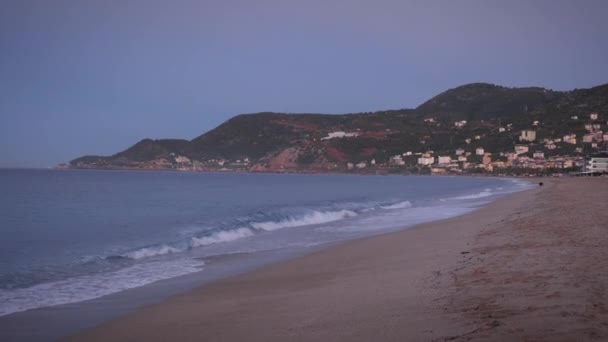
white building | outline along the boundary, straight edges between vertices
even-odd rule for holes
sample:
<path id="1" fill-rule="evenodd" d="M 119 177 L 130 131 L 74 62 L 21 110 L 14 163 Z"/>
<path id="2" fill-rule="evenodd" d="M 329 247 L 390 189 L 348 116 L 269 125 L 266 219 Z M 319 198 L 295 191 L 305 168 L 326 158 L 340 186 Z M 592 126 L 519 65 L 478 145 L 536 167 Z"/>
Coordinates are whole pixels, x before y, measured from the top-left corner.
<path id="1" fill-rule="evenodd" d="M 585 143 L 589 143 L 593 142 L 593 140 L 595 136 L 595 134 L 591 133 L 584 135 L 582 141 Z"/>
<path id="2" fill-rule="evenodd" d="M 476 149 L 476 155 L 484 155 L 485 152 L 483 148 L 480 147 Z"/>
<path id="3" fill-rule="evenodd" d="M 418 164 L 423 165 L 430 165 L 434 163 L 435 159 L 434 157 L 422 157 L 418 158 Z"/>
<path id="4" fill-rule="evenodd" d="M 438 164 L 447 164 L 451 163 L 451 157 L 447 156 L 439 156 L 438 159 Z"/>
<path id="5" fill-rule="evenodd" d="M 454 122 L 455 127 L 460 128 L 464 127 L 467 123 L 467 121 L 465 120 L 460 120 L 462 121 L 458 121 Z"/>
<path id="6" fill-rule="evenodd" d="M 455 150 L 455 154 L 458 156 L 464 154 L 465 152 L 465 150 L 461 148 L 459 148 Z"/>
<path id="7" fill-rule="evenodd" d="M 591 155 L 590 157 L 585 159 L 585 170 L 593 172 L 604 172 L 604 173 L 608 172 L 608 150 L 603 152 Z"/>
<path id="8" fill-rule="evenodd" d="M 394 156 L 389 159 L 389 163 L 395 165 L 401 166 L 405 165 L 405 163 L 403 159 L 400 155 L 395 155 L 397 156 Z"/>
<path id="9" fill-rule="evenodd" d="M 536 131 L 532 130 L 523 130 L 521 133 L 520 138 L 519 136 L 520 141 L 534 141 L 536 138 Z"/>
<path id="10" fill-rule="evenodd" d="M 563 138 L 563 142 L 566 143 L 572 144 L 576 144 L 577 140 L 576 139 L 576 134 L 570 134 L 568 135 L 564 135 Z"/>
<path id="11" fill-rule="evenodd" d="M 507 130 L 503 127 L 499 127 L 499 132 L 501 133 L 506 131 Z"/>
<path id="12" fill-rule="evenodd" d="M 533 158 L 536 159 L 543 159 L 545 158 L 544 154 L 545 153 L 541 151 L 537 151 L 533 153 Z"/>
<path id="13" fill-rule="evenodd" d="M 598 113 L 591 113 L 590 115 L 590 119 L 593 120 L 597 120 L 598 118 Z"/>
<path id="14" fill-rule="evenodd" d="M 338 131 L 329 133 L 328 132 L 328 136 L 323 138 L 320 139 L 322 140 L 327 140 L 336 138 L 355 137 L 359 135 L 357 132 L 351 132 Z"/>
<path id="15" fill-rule="evenodd" d="M 184 156 L 179 155 L 175 157 L 175 162 L 178 163 L 191 163 L 191 160 L 188 158 Z"/>

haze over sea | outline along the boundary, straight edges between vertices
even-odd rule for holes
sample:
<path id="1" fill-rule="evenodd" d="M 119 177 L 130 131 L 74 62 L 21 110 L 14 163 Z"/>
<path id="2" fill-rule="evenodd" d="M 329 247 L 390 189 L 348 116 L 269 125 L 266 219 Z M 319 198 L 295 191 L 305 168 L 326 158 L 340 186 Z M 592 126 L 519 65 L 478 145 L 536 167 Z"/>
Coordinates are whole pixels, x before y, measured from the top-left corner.
<path id="1" fill-rule="evenodd" d="M 35 308 L 70 303 L 96 298 L 123 290 L 199 271 L 205 272 L 205 261 L 217 256 L 244 253 L 243 260 L 251 260 L 262 252 L 313 248 L 324 244 L 402 229 L 418 223 L 461 215 L 501 195 L 526 188 L 530 184 L 520 181 L 494 178 L 267 174 L 236 174 L 114 171 L 6 170 L 0 170 L 0 235 L 0 316 Z"/>

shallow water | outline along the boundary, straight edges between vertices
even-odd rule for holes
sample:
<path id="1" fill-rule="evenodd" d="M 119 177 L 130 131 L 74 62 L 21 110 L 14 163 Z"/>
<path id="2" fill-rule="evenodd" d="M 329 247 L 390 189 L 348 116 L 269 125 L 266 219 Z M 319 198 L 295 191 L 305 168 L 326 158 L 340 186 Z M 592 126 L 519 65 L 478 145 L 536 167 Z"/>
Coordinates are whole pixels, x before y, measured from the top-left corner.
<path id="1" fill-rule="evenodd" d="M 0 232 L 3 238 L 0 243 L 0 315 L 37 308 L 89 300 L 159 281 L 211 269 L 205 262 L 214 257 L 214 268 L 225 273 L 238 269 L 257 256 L 273 254 L 275 259 L 334 242 L 387 232 L 424 222 L 463 214 L 501 195 L 526 188 L 527 183 L 512 180 L 490 178 L 264 174 L 183 173 L 171 172 L 29 170 L 0 170 Z M 249 261 L 222 263 L 220 256 L 250 252 Z"/>

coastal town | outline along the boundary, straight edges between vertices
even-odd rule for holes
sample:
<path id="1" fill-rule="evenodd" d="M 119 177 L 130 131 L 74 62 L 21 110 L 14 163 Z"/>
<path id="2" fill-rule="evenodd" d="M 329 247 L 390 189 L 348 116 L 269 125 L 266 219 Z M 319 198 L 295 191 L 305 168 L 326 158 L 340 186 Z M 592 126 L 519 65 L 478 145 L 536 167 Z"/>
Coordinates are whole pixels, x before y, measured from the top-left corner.
<path id="1" fill-rule="evenodd" d="M 571 173 L 580 174 L 599 174 L 608 173 L 608 131 L 605 130 L 608 125 L 608 120 L 603 125 L 599 120 L 599 113 L 590 113 L 589 118 L 590 123 L 584 124 L 584 128 L 588 132 L 579 137 L 574 133 L 542 139 L 538 139 L 534 128 L 521 130 L 518 138 L 520 143 L 515 145 L 512 151 L 493 151 L 487 150 L 482 147 L 466 148 L 474 140 L 481 140 L 485 137 L 478 135 L 465 139 L 465 146 L 458 148 L 451 154 L 437 154 L 430 150 L 422 152 L 406 151 L 402 154 L 392 156 L 389 161 L 387 167 L 413 165 L 425 167 L 433 174 L 475 173 L 522 174 L 527 173 L 532 174 L 545 173 L 549 172 L 555 174 Z M 348 169 L 365 168 L 369 165 L 373 166 L 378 164 L 372 159 L 369 163 L 365 161 L 357 164 L 348 163 Z M 499 127 L 496 134 L 504 134 L 512 130 L 512 125 L 508 124 L 503 127 Z M 574 147 L 574 153 L 560 155 L 559 150 L 563 147 Z M 468 123 L 463 120 L 454 122 L 455 127 L 462 128 Z M 533 121 L 531 127 L 539 126 L 540 121 Z M 578 116 L 572 116 L 571 120 L 576 121 L 580 120 Z M 429 118 L 426 122 L 435 122 L 434 118 Z"/>
<path id="2" fill-rule="evenodd" d="M 570 119 L 575 125 L 579 125 L 586 130 L 584 134 L 571 133 L 563 135 L 541 138 L 537 137 L 537 129 L 543 124 L 537 120 L 530 122 L 530 128 L 516 131 L 510 123 L 493 128 L 489 133 L 466 137 L 459 148 L 449 151 L 437 152 L 429 149 L 405 150 L 401 153 L 388 156 L 383 160 L 374 157 L 356 162 L 349 161 L 340 163 L 326 158 L 308 168 L 300 168 L 296 162 L 302 152 L 295 148 L 288 148 L 264 160 L 254 160 L 248 157 L 233 160 L 221 158 L 216 158 L 205 160 L 194 160 L 186 156 L 172 153 L 167 156 L 140 163 L 130 164 L 130 168 L 188 171 L 279 172 L 339 172 L 373 174 L 424 174 L 443 175 L 466 174 L 521 175 L 603 174 L 608 172 L 608 123 L 597 113 L 590 113 L 587 118 L 572 115 Z M 321 144 L 329 155 L 337 152 L 326 144 L 331 140 L 354 139 L 367 135 L 378 137 L 379 133 L 356 129 L 352 131 L 333 131 L 324 133 L 322 137 L 311 135 L 312 144 Z M 491 134 L 498 135 L 517 135 L 518 142 L 510 150 L 494 150 L 484 147 L 484 140 Z M 461 130 L 467 127 L 468 123 L 464 120 L 453 121 L 454 129 Z M 426 125 L 442 125 L 433 117 L 423 119 Z M 393 132 L 387 129 L 383 132 L 388 136 Z M 424 146 L 426 142 L 422 139 L 419 146 Z"/>

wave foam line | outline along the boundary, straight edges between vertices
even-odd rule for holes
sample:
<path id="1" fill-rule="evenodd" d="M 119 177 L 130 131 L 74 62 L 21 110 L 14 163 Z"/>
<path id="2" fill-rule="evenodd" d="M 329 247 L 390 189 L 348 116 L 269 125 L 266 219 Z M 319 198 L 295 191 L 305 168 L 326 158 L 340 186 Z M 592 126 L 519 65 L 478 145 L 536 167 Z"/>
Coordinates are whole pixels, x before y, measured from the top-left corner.
<path id="1" fill-rule="evenodd" d="M 407 201 L 403 201 L 403 202 L 396 203 L 391 205 L 384 206 L 380 206 L 380 208 L 388 210 L 397 209 L 402 209 L 411 208 L 412 206 L 411 202 Z"/>
<path id="2" fill-rule="evenodd" d="M 205 262 L 190 259 L 189 260 L 163 261 L 150 262 L 136 265 L 112 272 L 75 277 L 64 280 L 38 284 L 30 287 L 7 290 L 0 289 L 0 316 L 42 307 L 52 306 L 89 300 L 132 288 L 138 287 L 158 281 L 183 275 L 201 270 Z"/>
<path id="3" fill-rule="evenodd" d="M 154 246 L 146 247 L 133 251 L 125 253 L 123 256 L 128 258 L 135 259 L 140 259 L 148 257 L 164 255 L 169 254 L 185 251 L 182 249 L 167 245 L 161 245 L 159 246 Z"/>
<path id="4" fill-rule="evenodd" d="M 239 228 L 234 230 L 230 230 L 220 231 L 208 236 L 200 237 L 191 237 L 191 246 L 196 247 L 203 246 L 211 244 L 227 242 L 247 237 L 254 235 L 254 233 L 251 229 L 247 228 Z"/>
<path id="5" fill-rule="evenodd" d="M 449 198 L 449 200 L 461 200 L 476 199 L 491 196 L 494 194 L 490 191 L 485 190 L 483 191 L 475 194 L 459 196 L 455 197 Z"/>
<path id="6" fill-rule="evenodd" d="M 341 210 L 337 211 L 314 211 L 311 213 L 298 218 L 290 218 L 279 221 L 274 221 L 251 223 L 252 227 L 259 230 L 270 231 L 287 228 L 327 223 L 336 221 L 351 217 L 357 216 L 356 212 L 348 210 Z"/>

